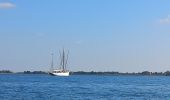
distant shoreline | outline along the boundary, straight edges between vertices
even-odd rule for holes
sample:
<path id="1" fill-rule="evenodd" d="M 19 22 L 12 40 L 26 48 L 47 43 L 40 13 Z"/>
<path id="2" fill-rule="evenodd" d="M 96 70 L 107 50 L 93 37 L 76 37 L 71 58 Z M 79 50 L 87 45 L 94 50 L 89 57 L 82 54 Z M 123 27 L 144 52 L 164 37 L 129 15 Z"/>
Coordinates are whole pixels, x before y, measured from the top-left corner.
<path id="1" fill-rule="evenodd" d="M 126 72 L 128 73 L 114 72 L 115 71 L 109 72 L 93 72 L 95 71 L 88 72 L 82 71 L 79 71 L 75 72 L 70 72 L 71 75 L 106 75 L 113 76 L 117 76 L 121 75 L 122 76 L 126 75 L 131 76 L 170 76 L 170 71 L 162 72 L 152 72 L 146 71 L 135 73 L 136 72 L 132 73 L 130 73 Z M 0 74 L 48 74 L 48 72 L 40 71 L 29 71 L 19 72 L 15 72 L 15 73 L 9 70 L 0 70 Z"/>

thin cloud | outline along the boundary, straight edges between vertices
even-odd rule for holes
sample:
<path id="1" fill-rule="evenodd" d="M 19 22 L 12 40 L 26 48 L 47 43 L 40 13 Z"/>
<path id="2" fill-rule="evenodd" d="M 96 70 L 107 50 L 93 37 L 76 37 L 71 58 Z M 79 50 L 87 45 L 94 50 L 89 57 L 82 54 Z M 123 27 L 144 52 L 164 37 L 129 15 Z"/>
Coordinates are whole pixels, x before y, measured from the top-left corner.
<path id="1" fill-rule="evenodd" d="M 167 15 L 169 16 L 163 19 L 160 19 L 160 23 L 163 24 L 170 24 L 170 15 Z"/>
<path id="2" fill-rule="evenodd" d="M 43 37 L 47 34 L 43 33 L 36 33 L 34 34 L 38 37 Z"/>
<path id="3" fill-rule="evenodd" d="M 75 41 L 75 44 L 78 45 L 82 44 L 82 41 L 78 40 L 80 41 Z"/>
<path id="4" fill-rule="evenodd" d="M 16 7 L 16 5 L 12 3 L 8 2 L 0 2 L 0 9 L 5 9 L 12 8 Z"/>

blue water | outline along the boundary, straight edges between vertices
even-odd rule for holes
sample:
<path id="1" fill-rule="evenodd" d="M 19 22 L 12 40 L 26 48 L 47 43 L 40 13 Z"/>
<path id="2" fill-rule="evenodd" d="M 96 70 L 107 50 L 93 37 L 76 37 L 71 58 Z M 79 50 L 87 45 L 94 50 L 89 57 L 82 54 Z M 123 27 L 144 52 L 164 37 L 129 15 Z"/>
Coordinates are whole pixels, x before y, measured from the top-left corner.
<path id="1" fill-rule="evenodd" d="M 170 100 L 170 77 L 162 76 L 107 76 L 87 75 L 73 75 L 69 77 L 57 77 L 46 75 L 37 75 L 9 74 L 0 74 L 0 100 Z"/>

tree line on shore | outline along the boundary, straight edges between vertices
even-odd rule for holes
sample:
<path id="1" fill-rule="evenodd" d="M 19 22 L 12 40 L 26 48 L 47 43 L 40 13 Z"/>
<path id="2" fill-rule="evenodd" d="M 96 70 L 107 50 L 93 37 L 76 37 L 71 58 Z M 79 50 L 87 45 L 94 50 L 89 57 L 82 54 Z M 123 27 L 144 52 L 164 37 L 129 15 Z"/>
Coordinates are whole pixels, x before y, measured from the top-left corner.
<path id="1" fill-rule="evenodd" d="M 71 72 L 72 75 L 145 75 L 160 76 L 170 76 L 170 71 L 162 72 L 151 72 L 149 71 L 137 72 L 138 73 L 134 72 L 131 73 L 127 72 L 125 73 L 112 71 L 110 72 L 98 72 L 92 71 L 88 72 L 82 71 L 79 71 L 75 72 Z M 22 72 L 18 72 L 15 74 L 48 74 L 48 72 L 40 71 L 26 71 Z M 0 70 L 1 75 L 3 73 L 15 73 L 9 70 Z"/>

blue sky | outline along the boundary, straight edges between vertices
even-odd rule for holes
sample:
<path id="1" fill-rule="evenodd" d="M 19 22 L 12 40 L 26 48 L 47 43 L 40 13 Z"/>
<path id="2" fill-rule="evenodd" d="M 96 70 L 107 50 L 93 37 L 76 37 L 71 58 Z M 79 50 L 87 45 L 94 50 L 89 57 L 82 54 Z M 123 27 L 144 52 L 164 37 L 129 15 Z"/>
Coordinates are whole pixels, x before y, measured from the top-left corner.
<path id="1" fill-rule="evenodd" d="M 151 71 L 163 71 L 170 70 L 170 9 L 170 0 L 127 0 L 125 1 L 117 0 L 48 0 L 0 0 L 0 69 L 9 69 L 14 71 L 35 70 L 39 70 L 48 71 L 49 69 L 51 57 L 50 53 L 54 52 L 55 66 L 59 65 L 59 50 L 64 47 L 70 51 L 69 58 L 69 69 L 73 71 L 77 71 L 81 70 L 86 71 L 109 71 L 132 72 L 136 72 L 148 70 Z"/>

